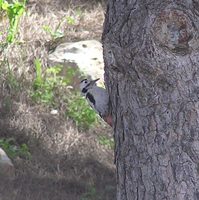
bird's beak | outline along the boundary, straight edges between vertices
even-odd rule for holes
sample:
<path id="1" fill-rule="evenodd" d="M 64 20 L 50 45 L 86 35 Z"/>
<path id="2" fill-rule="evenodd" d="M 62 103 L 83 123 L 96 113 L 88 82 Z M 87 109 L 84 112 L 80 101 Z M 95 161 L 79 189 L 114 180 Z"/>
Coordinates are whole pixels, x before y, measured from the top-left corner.
<path id="1" fill-rule="evenodd" d="M 92 80 L 90 83 L 91 86 L 95 84 L 100 78 L 99 78 L 95 80 Z"/>
<path id="2" fill-rule="evenodd" d="M 87 90 L 88 89 L 92 88 L 95 84 L 100 78 L 98 78 L 98 79 L 90 81 L 91 82 L 87 85 L 86 86 Z"/>
<path id="3" fill-rule="evenodd" d="M 101 79 L 99 78 L 97 79 L 92 81 L 95 83 L 99 80 Z"/>

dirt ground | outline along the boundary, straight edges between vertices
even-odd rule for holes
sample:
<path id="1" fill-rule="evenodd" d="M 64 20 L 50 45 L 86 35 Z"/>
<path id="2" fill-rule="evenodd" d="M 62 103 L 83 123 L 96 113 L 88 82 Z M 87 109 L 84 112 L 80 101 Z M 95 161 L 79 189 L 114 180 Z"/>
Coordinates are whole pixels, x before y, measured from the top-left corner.
<path id="1" fill-rule="evenodd" d="M 16 158 L 13 161 L 16 168 L 16 176 L 14 180 L 5 184 L 4 180 L 0 184 L 0 194 L 3 196 L 2 200 L 9 200 L 13 199 L 20 200 L 52 200 L 61 199 L 78 200 L 84 199 L 109 200 L 114 199 L 115 191 L 115 178 L 113 160 L 113 152 L 110 150 L 98 144 L 96 135 L 92 132 L 88 133 L 82 132 L 80 133 L 71 126 L 68 122 L 62 121 L 58 118 L 53 117 L 49 114 L 43 113 L 43 115 L 33 110 L 25 114 L 21 113 L 21 117 L 11 112 L 9 116 L 1 116 L 0 130 L 3 137 L 14 137 L 18 144 L 26 143 L 30 147 L 31 159 Z M 37 131 L 33 131 L 34 126 L 38 126 L 37 124 L 42 123 L 43 130 L 41 132 Z M 101 131 L 107 132 L 107 126 L 104 130 L 99 127 L 100 130 L 95 130 L 97 135 Z M 28 124 L 29 128 L 23 125 L 23 121 Z M 32 120 L 35 120 L 33 124 Z"/>
<path id="2" fill-rule="evenodd" d="M 14 138 L 19 145 L 25 143 L 29 146 L 31 158 L 16 157 L 13 161 L 16 169 L 16 175 L 14 180 L 0 180 L 0 200 L 114 200 L 116 187 L 115 182 L 115 171 L 113 154 L 113 150 L 99 143 L 98 138 L 101 135 L 108 135 L 111 139 L 112 135 L 111 128 L 102 123 L 90 130 L 86 131 L 79 131 L 71 120 L 64 118 L 60 115 L 52 115 L 48 109 L 40 105 L 36 105 L 29 102 L 27 92 L 23 88 L 18 92 L 13 92 L 11 88 L 7 87 L 3 74 L 1 74 L 0 99 L 0 137 Z M 73 41 L 85 39 L 96 39 L 100 40 L 101 36 L 103 23 L 105 2 L 95 0 L 85 1 L 80 0 L 66 1 L 62 0 L 56 1 L 51 1 L 43 0 L 35 1 L 31 0 L 28 4 L 28 10 L 31 14 L 23 18 L 20 27 L 20 37 L 26 42 L 20 46 L 13 46 L 6 52 L 9 59 L 15 67 L 15 71 L 19 74 L 23 71 L 27 72 L 26 77 L 31 77 L 33 61 L 36 57 L 41 58 L 44 66 L 48 66 L 47 55 L 48 51 L 62 41 Z M 73 14 L 73 9 L 79 7 L 85 10 L 83 15 L 77 17 L 76 24 L 71 27 L 64 26 L 62 28 L 66 36 L 59 41 L 53 40 L 53 42 L 48 34 L 40 29 L 43 25 L 47 24 L 53 28 L 59 21 L 64 16 L 68 13 Z M 3 22 L 0 22 L 0 29 L 3 30 Z"/>

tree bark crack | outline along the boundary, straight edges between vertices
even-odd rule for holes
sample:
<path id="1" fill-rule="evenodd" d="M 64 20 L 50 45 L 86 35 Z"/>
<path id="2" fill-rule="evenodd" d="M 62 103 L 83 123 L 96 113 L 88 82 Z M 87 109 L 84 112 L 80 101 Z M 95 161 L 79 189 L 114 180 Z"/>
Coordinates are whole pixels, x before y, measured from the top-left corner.
<path id="1" fill-rule="evenodd" d="M 199 100 L 199 27 L 198 23 L 199 19 L 198 10 L 195 0 L 170 1 L 132 0 L 109 0 L 103 35 L 106 85 L 108 89 L 110 98 L 114 122 L 115 154 L 115 161 L 117 169 L 117 200 L 199 200 Z"/>

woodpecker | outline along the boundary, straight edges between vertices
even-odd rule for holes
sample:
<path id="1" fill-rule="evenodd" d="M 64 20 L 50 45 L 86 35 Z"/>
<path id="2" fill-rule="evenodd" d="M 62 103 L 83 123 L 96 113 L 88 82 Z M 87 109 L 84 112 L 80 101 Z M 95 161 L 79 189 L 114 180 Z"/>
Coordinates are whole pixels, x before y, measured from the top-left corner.
<path id="1" fill-rule="evenodd" d="M 99 78 L 95 80 L 93 80 L 83 79 L 80 83 L 80 87 L 81 93 L 87 100 L 90 106 L 99 114 L 102 119 L 112 127 L 112 117 L 109 111 L 109 96 L 106 89 L 102 88 L 103 87 L 98 87 L 96 83 L 99 79 Z"/>

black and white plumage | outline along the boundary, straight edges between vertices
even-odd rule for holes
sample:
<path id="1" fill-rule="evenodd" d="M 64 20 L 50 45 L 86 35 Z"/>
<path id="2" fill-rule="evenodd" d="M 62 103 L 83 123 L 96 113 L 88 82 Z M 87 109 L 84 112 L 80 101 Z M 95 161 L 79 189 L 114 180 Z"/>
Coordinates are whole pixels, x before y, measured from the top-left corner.
<path id="1" fill-rule="evenodd" d="M 96 83 L 99 79 L 93 80 L 92 80 L 85 79 L 80 82 L 80 89 L 83 96 L 85 96 L 89 104 L 102 118 L 108 114 L 109 110 L 109 97 L 107 92 L 106 89 L 97 86 Z"/>

